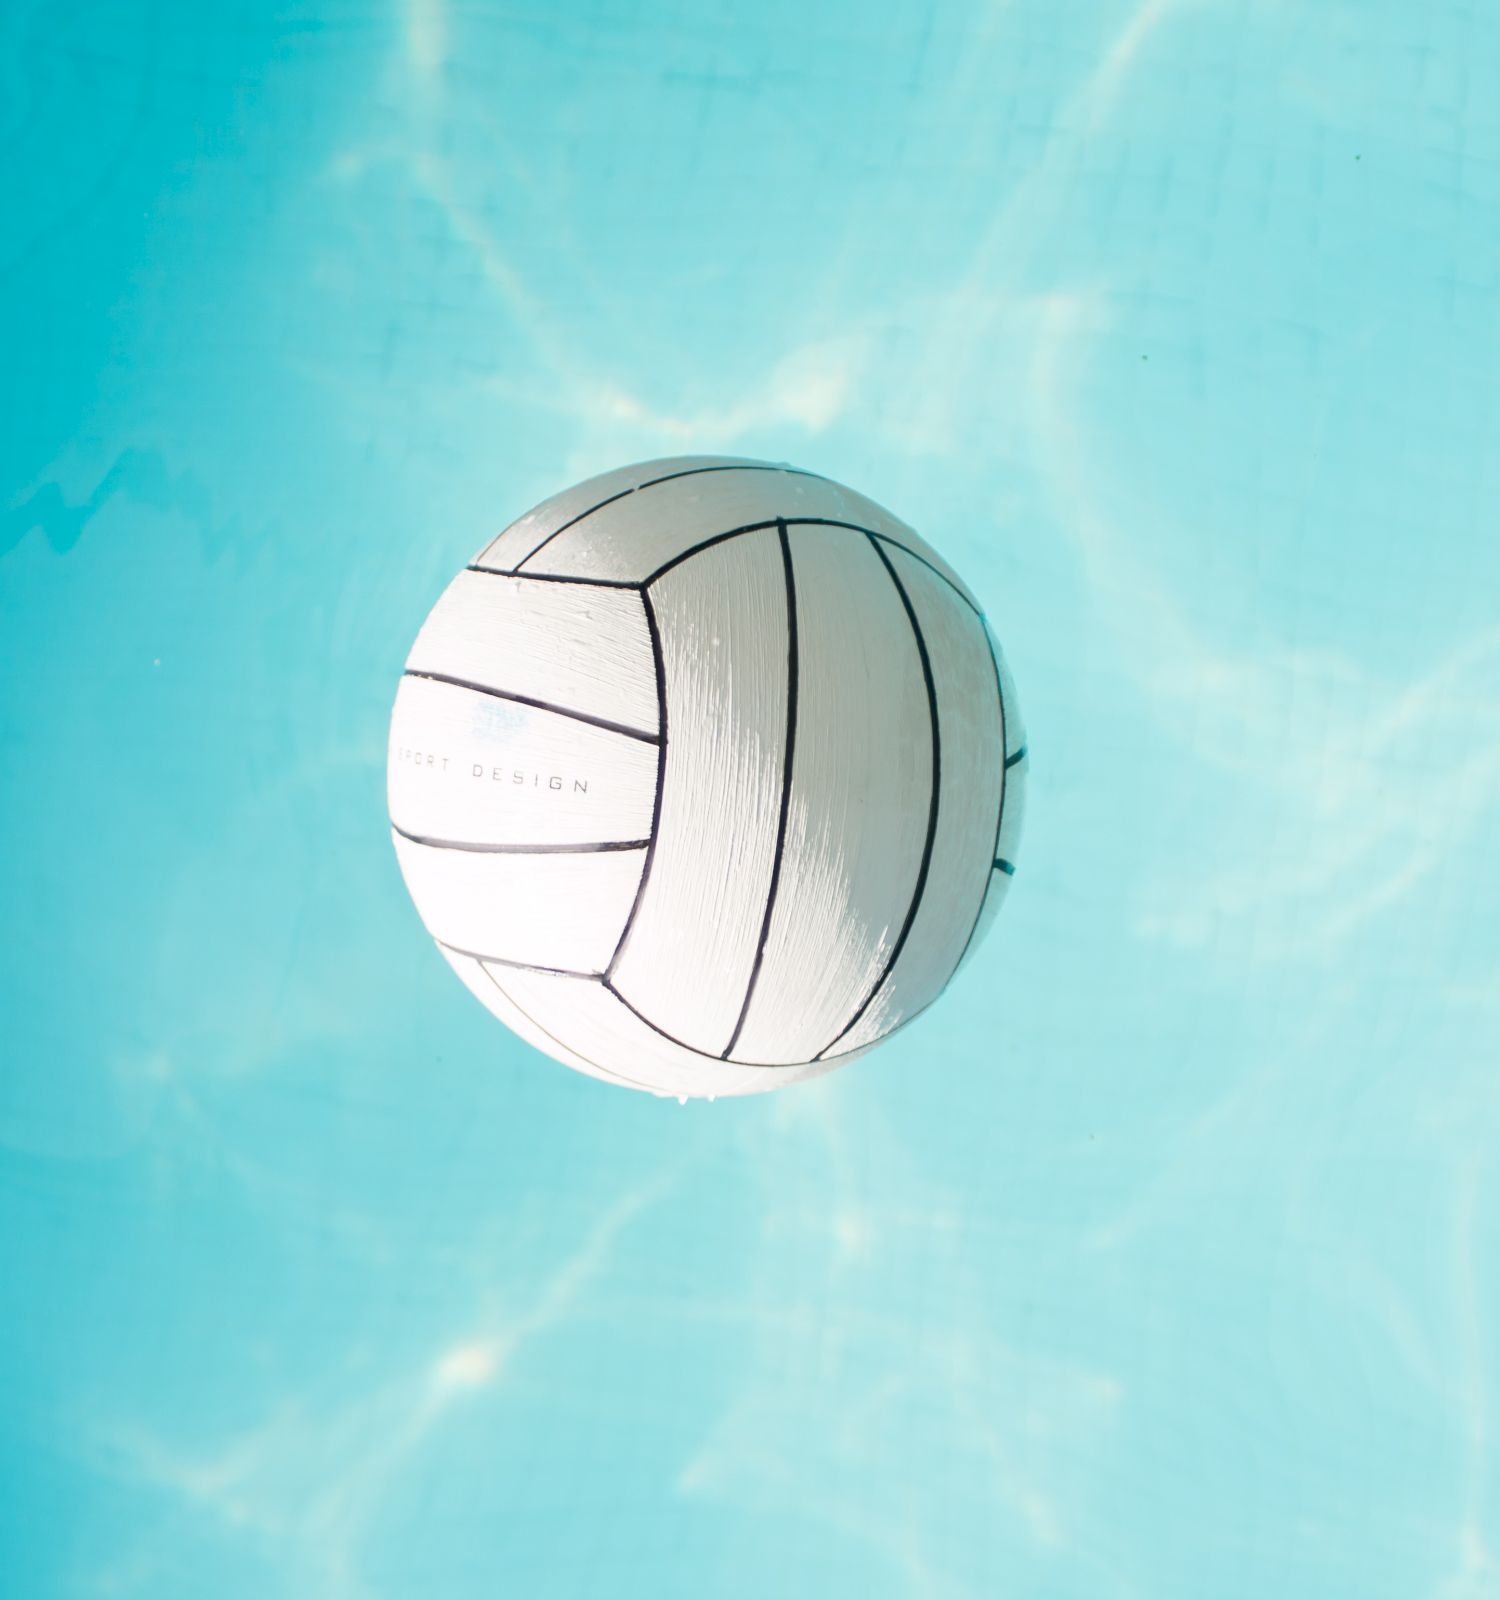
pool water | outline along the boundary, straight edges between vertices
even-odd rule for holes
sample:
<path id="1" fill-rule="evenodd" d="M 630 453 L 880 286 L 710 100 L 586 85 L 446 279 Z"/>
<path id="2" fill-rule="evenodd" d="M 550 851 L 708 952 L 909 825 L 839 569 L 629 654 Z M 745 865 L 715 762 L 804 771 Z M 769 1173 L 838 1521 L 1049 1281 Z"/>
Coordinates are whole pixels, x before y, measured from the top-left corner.
<path id="1" fill-rule="evenodd" d="M 561 3 L 18 4 L 0 17 L 0 735 L 0 1018 L 0 1591 L 21 1600 L 404 1600 L 408 1597 L 1024 1597 L 1039 1600 L 1489 1600 L 1500 1585 L 1500 101 L 1500 9 L 1378 0 L 1015 0 L 1007 6 Z M 576 1076 L 511 1037 L 453 981 L 404 894 L 385 826 L 386 719 L 406 647 L 450 573 L 544 494 L 624 461 L 698 451 L 786 460 L 857 486 L 923 531 L 980 594 L 1013 667 L 1031 738 L 1029 813 L 1010 899 L 984 947 L 924 1019 L 845 1071 L 774 1096 L 680 1107 Z"/>

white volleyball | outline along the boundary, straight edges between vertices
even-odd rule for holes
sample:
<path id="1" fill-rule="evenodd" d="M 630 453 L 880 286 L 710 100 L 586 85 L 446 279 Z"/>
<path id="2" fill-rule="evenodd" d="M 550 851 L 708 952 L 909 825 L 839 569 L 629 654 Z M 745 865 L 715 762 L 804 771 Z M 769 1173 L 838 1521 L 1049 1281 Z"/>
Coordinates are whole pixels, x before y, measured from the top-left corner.
<path id="1" fill-rule="evenodd" d="M 973 595 L 942 558 L 907 526 L 863 496 L 819 476 L 757 461 L 696 457 L 644 463 L 600 476 L 542 503 L 490 543 L 439 599 L 413 645 L 392 711 L 388 801 L 398 862 L 426 928 L 469 989 L 520 1036 L 567 1065 L 613 1083 L 681 1097 L 748 1093 L 796 1082 L 851 1060 L 932 1003 L 987 929 L 1014 872 L 1026 770 L 1026 739 L 1005 661 Z"/>

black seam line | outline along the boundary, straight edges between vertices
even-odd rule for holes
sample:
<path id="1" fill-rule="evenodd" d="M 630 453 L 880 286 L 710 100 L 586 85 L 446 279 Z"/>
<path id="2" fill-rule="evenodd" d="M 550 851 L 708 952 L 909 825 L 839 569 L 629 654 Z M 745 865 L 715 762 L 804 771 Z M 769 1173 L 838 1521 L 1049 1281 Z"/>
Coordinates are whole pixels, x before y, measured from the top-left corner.
<path id="1" fill-rule="evenodd" d="M 720 465 L 689 469 L 648 480 L 637 486 L 637 491 L 686 476 L 733 471 L 773 471 L 785 474 L 820 478 L 820 475 L 779 463 L 732 462 Z"/>
<path id="2" fill-rule="evenodd" d="M 645 839 L 624 841 L 583 842 L 552 844 L 520 843 L 487 843 L 462 841 L 419 835 L 402 828 L 392 822 L 392 831 L 409 842 L 428 848 L 478 853 L 551 855 L 556 854 L 626 852 L 646 849 L 649 841 Z"/>
<path id="3" fill-rule="evenodd" d="M 932 742 L 931 792 L 926 834 L 914 891 L 902 926 L 881 974 L 852 1017 L 815 1059 L 820 1060 L 857 1024 L 891 974 L 913 926 L 925 890 L 937 829 L 941 783 L 941 739 L 936 688 L 928 649 L 912 602 L 891 561 L 874 535 L 870 535 L 871 546 L 885 567 L 896 589 L 912 629 L 920 660 L 929 707 Z"/>
<path id="4" fill-rule="evenodd" d="M 994 862 L 994 868 L 1010 876 L 1014 876 L 1016 869 L 1013 863 L 1005 859 L 997 857 Z"/>
<path id="5" fill-rule="evenodd" d="M 609 497 L 579 513 L 546 536 L 515 564 L 511 574 L 518 574 L 522 566 L 555 538 L 587 517 L 634 492 L 633 487 L 621 491 Z M 504 535 L 503 533 L 485 549 L 492 548 Z"/>
<path id="6" fill-rule="evenodd" d="M 657 773 L 649 835 L 640 879 L 628 914 L 615 949 L 605 970 L 605 982 L 618 966 L 640 909 L 652 867 L 660 829 L 667 749 L 667 705 L 663 648 L 655 610 L 648 594 L 643 589 L 642 599 L 652 651 L 658 704 L 659 730 Z"/>
<path id="7" fill-rule="evenodd" d="M 488 567 L 471 562 L 464 570 L 476 574 L 525 580 L 529 582 L 563 584 L 616 590 L 639 591 L 642 586 L 638 581 L 600 579 L 570 575 L 519 573 Z"/>
<path id="8" fill-rule="evenodd" d="M 983 619 L 983 612 L 975 602 L 960 586 L 929 559 L 894 537 L 880 531 L 835 519 L 807 517 L 787 519 L 792 524 L 800 523 L 848 528 L 866 535 L 902 551 L 937 577 L 977 616 Z"/>
<path id="9" fill-rule="evenodd" d="M 642 1083 L 614 1072 L 585 1056 L 579 1051 L 560 1040 L 526 1011 L 503 986 L 486 965 L 480 961 L 481 970 L 498 991 L 537 1031 L 550 1040 L 566 1053 L 584 1062 L 605 1080 L 626 1086 L 651 1092 L 656 1092 L 651 1085 Z"/>
<path id="10" fill-rule="evenodd" d="M 598 972 L 588 972 L 550 967 L 496 956 L 456 946 L 434 936 L 435 942 L 445 949 L 455 954 L 465 956 L 483 963 L 491 963 L 509 968 L 550 975 L 589 980 L 597 980 L 603 975 Z"/>
<path id="11" fill-rule="evenodd" d="M 788 645 L 785 748 L 780 802 L 771 873 L 763 919 L 744 1001 L 733 1031 L 721 1059 L 728 1059 L 739 1039 L 746 1021 L 763 962 L 781 875 L 788 822 L 794 760 L 798 697 L 798 638 L 795 578 L 786 522 L 780 521 L 777 526 L 785 577 Z"/>
<path id="12" fill-rule="evenodd" d="M 661 735 L 624 725 L 580 711 L 538 699 L 447 675 L 408 668 L 402 676 L 434 682 L 478 693 L 569 718 L 650 744 L 661 743 Z"/>
<path id="13" fill-rule="evenodd" d="M 999 662 L 987 625 L 983 628 L 987 651 L 992 663 L 1000 720 L 1000 749 L 1004 752 L 1007 736 L 1007 717 Z M 1024 744 L 1012 759 L 1003 760 L 999 775 L 1000 787 L 992 857 L 997 859 L 1008 786 L 1008 769 L 1025 755 L 1026 748 Z M 967 958 L 982 917 L 990 886 L 990 876 L 986 874 L 973 921 L 962 951 L 950 977 L 957 972 Z"/>
<path id="14" fill-rule="evenodd" d="M 615 986 L 607 972 L 599 981 L 601 986 L 648 1028 L 666 1041 L 714 1065 L 728 1065 L 775 1072 L 795 1070 L 810 1063 L 766 1063 L 746 1061 L 741 1059 L 727 1059 L 696 1048 L 668 1032 L 634 1006 L 630 1000 Z M 827 1060 L 836 1060 L 858 1051 L 848 1051 Z M 824 1055 L 814 1060 L 825 1060 Z"/>
<path id="15" fill-rule="evenodd" d="M 781 519 L 788 528 L 800 526 L 827 526 L 847 529 L 901 550 L 936 576 L 977 616 L 983 619 L 983 612 L 967 594 L 932 562 L 900 541 L 884 533 L 842 520 L 807 516 L 794 516 Z M 676 566 L 709 548 L 730 539 L 779 525 L 778 520 L 766 520 L 734 528 L 707 538 L 672 557 L 642 580 L 641 588 L 648 588 Z"/>
<path id="16" fill-rule="evenodd" d="M 793 468 L 768 464 L 746 463 L 732 463 L 721 466 L 693 468 L 661 476 L 617 493 L 580 513 L 549 534 L 514 566 L 513 574 L 520 574 L 522 568 L 555 538 L 604 507 L 641 490 L 684 477 L 714 472 L 747 470 L 754 471 L 778 471 L 794 475 L 817 476 Z"/>
<path id="17" fill-rule="evenodd" d="M 755 522 L 737 527 L 706 538 L 666 561 L 646 577 L 642 583 L 643 591 L 648 588 L 672 569 L 713 546 L 748 533 L 770 529 L 779 526 L 776 519 Z"/>
<path id="18" fill-rule="evenodd" d="M 830 1060 L 837 1060 L 884 1043 L 916 1022 L 941 999 L 947 988 L 946 982 L 939 991 L 921 1004 L 918 1008 L 891 1025 L 886 1031 L 867 1043 L 837 1057 L 819 1058 Z"/>

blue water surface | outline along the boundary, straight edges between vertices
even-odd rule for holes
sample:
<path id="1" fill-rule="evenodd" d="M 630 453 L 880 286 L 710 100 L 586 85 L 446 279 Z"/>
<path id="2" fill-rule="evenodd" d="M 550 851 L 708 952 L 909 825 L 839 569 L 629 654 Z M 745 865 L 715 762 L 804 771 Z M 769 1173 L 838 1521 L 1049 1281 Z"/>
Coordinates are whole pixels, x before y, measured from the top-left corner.
<path id="1" fill-rule="evenodd" d="M 1489 1600 L 1500 1587 L 1500 96 L 1500 9 L 1464 0 L 1071 0 L 700 3 L 15 1 L 0 13 L 0 842 L 0 1593 L 22 1600 L 450 1600 L 797 1596 L 1060 1600 Z M 778 1096 L 681 1108 L 575 1076 L 516 1041 L 463 992 L 422 933 L 384 827 L 385 721 L 405 648 L 448 576 L 507 520 L 573 479 L 634 459 L 700 450 L 785 459 L 856 485 L 924 531 L 981 594 L 1014 667 L 1034 750 L 1029 819 L 1011 899 L 984 949 L 924 1020 L 845 1072 Z"/>

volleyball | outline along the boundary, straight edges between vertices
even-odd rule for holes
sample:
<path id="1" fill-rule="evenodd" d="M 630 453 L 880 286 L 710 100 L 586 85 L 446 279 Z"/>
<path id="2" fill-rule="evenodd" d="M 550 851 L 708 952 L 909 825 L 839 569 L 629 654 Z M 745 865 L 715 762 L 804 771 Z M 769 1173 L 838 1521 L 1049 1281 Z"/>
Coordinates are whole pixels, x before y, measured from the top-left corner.
<path id="1" fill-rule="evenodd" d="M 698 457 L 640 463 L 590 480 L 546 501 L 501 533 L 448 585 L 418 634 L 398 687 L 391 723 L 387 793 L 396 858 L 423 923 L 447 962 L 485 1006 L 527 1041 L 566 1065 L 612 1083 L 678 1097 L 746 1094 L 791 1084 L 852 1061 L 930 1005 L 984 936 L 1014 874 L 1027 768 L 1027 743 L 1007 664 L 975 597 L 941 556 L 905 524 L 860 494 L 815 474 L 760 461 Z"/>

